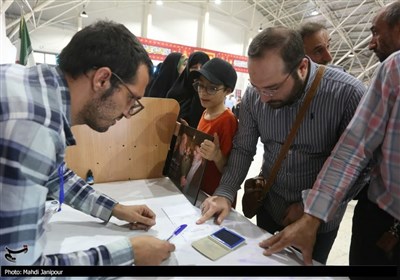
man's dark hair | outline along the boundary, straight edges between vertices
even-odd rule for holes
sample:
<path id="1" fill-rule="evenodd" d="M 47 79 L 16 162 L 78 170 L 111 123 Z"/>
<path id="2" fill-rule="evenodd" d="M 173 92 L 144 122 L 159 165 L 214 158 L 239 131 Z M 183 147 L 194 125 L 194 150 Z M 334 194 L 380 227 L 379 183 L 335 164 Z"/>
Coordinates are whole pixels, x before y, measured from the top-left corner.
<path id="1" fill-rule="evenodd" d="M 400 24 L 400 1 L 395 1 L 386 7 L 383 17 L 383 18 L 387 23 L 390 28 L 393 28 L 395 25 Z"/>
<path id="2" fill-rule="evenodd" d="M 278 50 L 284 62 L 286 73 L 292 70 L 300 63 L 301 59 L 305 57 L 305 53 L 302 39 L 300 35 L 297 31 L 284 27 L 270 27 L 265 29 L 256 36 L 251 43 L 248 50 L 248 58 L 262 58 L 265 52 L 271 50 Z"/>
<path id="3" fill-rule="evenodd" d="M 148 67 L 149 77 L 151 77 L 152 71 L 152 63 L 146 51 L 135 35 L 130 32 L 124 25 L 116 23 L 112 21 L 99 21 L 86 27 L 74 35 L 69 43 L 61 52 L 59 56 L 59 67 L 74 78 L 91 70 L 102 67 L 108 67 L 126 83 L 133 83 L 136 79 L 138 67 L 143 64 Z M 113 74 L 110 81 L 113 87 L 119 83 Z"/>
<path id="4" fill-rule="evenodd" d="M 303 39 L 306 37 L 311 35 L 321 30 L 327 30 L 326 28 L 323 24 L 316 22 L 306 22 L 302 24 L 298 30 L 298 31 Z"/>

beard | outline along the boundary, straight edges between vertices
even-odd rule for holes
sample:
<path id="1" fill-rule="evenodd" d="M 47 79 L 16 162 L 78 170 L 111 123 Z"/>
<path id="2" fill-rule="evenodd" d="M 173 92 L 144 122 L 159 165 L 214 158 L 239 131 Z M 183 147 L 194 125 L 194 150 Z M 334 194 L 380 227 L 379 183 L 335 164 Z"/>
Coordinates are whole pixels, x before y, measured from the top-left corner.
<path id="1" fill-rule="evenodd" d="M 301 80 L 297 72 L 293 72 L 292 76 L 294 80 L 294 84 L 292 88 L 290 97 L 288 99 L 284 100 L 279 100 L 267 102 L 268 105 L 274 109 L 279 109 L 285 106 L 289 106 L 293 104 L 299 100 L 303 94 L 304 87 L 305 85 L 305 81 Z"/>
<path id="2" fill-rule="evenodd" d="M 110 87 L 112 88 L 107 89 L 103 95 L 99 98 L 91 101 L 85 104 L 79 115 L 79 116 L 83 121 L 83 123 L 87 125 L 92 129 L 98 132 L 105 132 L 119 119 L 124 116 L 115 116 L 114 112 L 116 111 L 116 104 L 112 101 L 111 97 L 113 92 L 114 92 L 114 88 Z"/>

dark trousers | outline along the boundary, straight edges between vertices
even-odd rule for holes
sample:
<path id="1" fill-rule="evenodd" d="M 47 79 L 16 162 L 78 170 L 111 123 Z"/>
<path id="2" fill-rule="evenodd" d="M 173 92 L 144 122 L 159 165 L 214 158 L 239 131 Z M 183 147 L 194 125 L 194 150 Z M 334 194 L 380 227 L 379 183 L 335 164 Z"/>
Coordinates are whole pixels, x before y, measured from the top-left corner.
<path id="1" fill-rule="evenodd" d="M 386 254 L 383 250 L 378 247 L 376 243 L 384 233 L 390 229 L 394 222 L 394 218 L 368 199 L 367 194 L 368 189 L 366 186 L 361 192 L 356 206 L 354 210 L 351 241 L 350 248 L 349 261 L 350 265 L 400 265 L 400 240 L 396 245 L 391 255 Z"/>
<path id="2" fill-rule="evenodd" d="M 337 235 L 338 229 L 337 229 L 324 233 L 318 233 L 315 244 L 313 250 L 313 259 L 323 264 L 326 264 L 327 259 L 332 246 Z M 272 234 L 273 234 L 277 231 L 281 231 L 284 227 L 274 222 L 274 221 L 267 211 L 261 206 L 257 214 L 257 225 Z"/>

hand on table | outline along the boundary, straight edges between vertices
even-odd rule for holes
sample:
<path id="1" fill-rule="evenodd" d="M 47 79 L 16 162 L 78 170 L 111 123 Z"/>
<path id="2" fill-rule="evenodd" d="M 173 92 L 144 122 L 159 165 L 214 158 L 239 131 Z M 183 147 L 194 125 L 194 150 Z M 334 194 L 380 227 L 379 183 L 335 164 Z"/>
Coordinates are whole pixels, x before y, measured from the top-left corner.
<path id="1" fill-rule="evenodd" d="M 210 218 L 215 216 L 215 223 L 220 224 L 221 224 L 225 217 L 229 214 L 231 207 L 232 204 L 227 198 L 219 196 L 213 196 L 209 197 L 203 202 L 201 206 L 202 216 L 196 222 L 196 224 L 201 224 L 208 220 Z"/>
<path id="2" fill-rule="evenodd" d="M 289 246 L 293 246 L 297 248 L 302 252 L 303 258 L 305 265 L 312 265 L 312 256 L 314 244 L 315 244 L 317 231 L 321 221 L 317 218 L 307 214 L 304 214 L 300 219 L 295 222 L 284 228 L 284 230 L 273 236 L 259 243 L 259 246 L 265 249 L 263 253 L 264 255 L 269 256 L 273 254 L 281 251 L 285 248 Z"/>
<path id="3" fill-rule="evenodd" d="M 156 224 L 155 220 L 156 216 L 154 212 L 150 208 L 145 205 L 138 205 L 128 206 L 120 204 L 116 204 L 112 211 L 112 215 L 118 219 L 126 221 L 130 223 L 130 229 L 134 229 L 147 230 L 151 228 L 152 226 Z"/>
<path id="4" fill-rule="evenodd" d="M 161 240 L 151 236 L 139 236 L 130 238 L 130 241 L 133 248 L 134 258 L 134 264 L 139 266 L 140 265 L 160 265 L 162 261 L 163 261 L 170 257 L 171 252 L 175 251 L 175 245 L 164 240 Z"/>

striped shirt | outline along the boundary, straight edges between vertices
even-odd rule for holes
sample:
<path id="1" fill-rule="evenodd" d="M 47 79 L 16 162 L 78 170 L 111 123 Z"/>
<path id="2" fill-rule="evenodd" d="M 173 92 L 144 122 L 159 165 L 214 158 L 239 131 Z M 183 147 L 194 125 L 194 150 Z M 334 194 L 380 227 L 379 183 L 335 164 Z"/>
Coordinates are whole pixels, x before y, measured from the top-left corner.
<path id="1" fill-rule="evenodd" d="M 282 224 L 285 215 L 285 211 L 290 204 L 302 201 L 301 191 L 311 188 L 317 176 L 325 161 L 352 117 L 361 98 L 365 91 L 363 84 L 352 76 L 342 71 L 327 67 L 314 97 L 286 157 L 281 166 L 274 183 L 264 202 L 264 207 L 278 224 Z M 259 136 L 264 147 L 263 164 L 262 168 L 264 177 L 267 178 L 280 150 L 286 139 L 304 99 L 305 93 L 310 87 L 315 77 L 318 65 L 309 60 L 309 77 L 301 98 L 294 104 L 277 109 L 271 108 L 268 104 L 261 102 L 259 94 L 249 87 L 243 97 L 241 103 L 239 129 L 233 141 L 233 148 L 220 184 L 214 195 L 218 195 L 226 197 L 232 201 L 241 184 L 245 178 L 256 151 Z M 338 216 L 332 221 L 319 227 L 321 232 L 330 231 L 338 227 L 346 208 L 345 204 L 338 212 Z"/>
<path id="2" fill-rule="evenodd" d="M 368 91 L 362 99 L 354 117 L 346 129 L 331 155 L 324 165 L 313 187 L 309 192 L 304 194 L 306 198 L 304 211 L 325 221 L 330 220 L 341 206 L 343 200 L 354 187 L 354 182 L 363 168 L 371 158 L 378 164 L 372 169 L 370 186 L 368 190 L 368 198 L 382 209 L 398 220 L 400 220 L 400 51 L 397 51 L 385 60 L 378 69 L 375 77 Z"/>
<path id="3" fill-rule="evenodd" d="M 65 203 L 76 209 L 108 222 L 116 202 L 110 198 L 94 190 L 68 168 L 64 168 L 64 173 L 58 174 L 59 165 L 64 164 L 65 147 L 76 144 L 70 129 L 70 95 L 67 83 L 59 68 L 42 65 L 29 68 L 15 65 L 0 65 L 0 179 L 1 193 L 0 253 L 1 265 L 94 265 L 133 264 L 133 253 L 128 239 L 80 252 L 44 256 L 43 252 L 46 241 L 44 216 L 46 198 L 51 197 L 58 200 L 60 193 L 60 181 L 62 177 L 64 182 Z M 24 247 L 29 250 L 25 253 L 5 257 L 10 250 L 17 251 Z M 62 216 L 62 211 L 56 214 Z"/>

